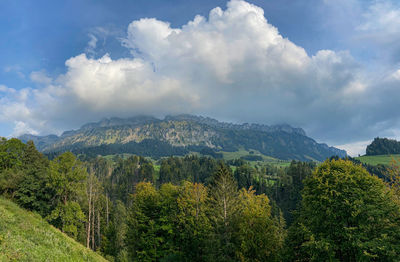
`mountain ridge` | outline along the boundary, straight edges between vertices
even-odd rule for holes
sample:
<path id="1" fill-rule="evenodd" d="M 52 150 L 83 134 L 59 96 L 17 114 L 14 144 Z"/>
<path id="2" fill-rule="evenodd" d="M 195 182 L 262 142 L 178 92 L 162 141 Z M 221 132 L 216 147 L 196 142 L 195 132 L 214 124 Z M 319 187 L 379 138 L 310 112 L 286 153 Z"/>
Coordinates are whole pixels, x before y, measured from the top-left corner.
<path id="1" fill-rule="evenodd" d="M 104 118 L 97 122 L 88 123 L 76 130 L 65 131 L 60 137 L 54 135 L 44 136 L 23 135 L 19 138 L 23 141 L 33 140 L 40 151 L 45 152 L 53 152 L 70 150 L 79 153 L 85 152 L 95 147 L 99 150 L 112 152 L 105 147 L 114 145 L 114 151 L 118 152 L 116 145 L 124 146 L 124 151 L 138 152 L 132 148 L 145 147 L 140 143 L 145 143 L 146 151 L 151 157 L 151 146 L 157 150 L 161 148 L 165 151 L 157 156 L 167 155 L 178 150 L 182 154 L 207 148 L 217 151 L 236 151 L 242 148 L 257 150 L 266 155 L 281 159 L 312 160 L 321 161 L 333 155 L 345 156 L 347 152 L 318 142 L 307 136 L 304 130 L 300 128 L 294 128 L 287 124 L 279 125 L 245 124 L 238 124 L 223 122 L 207 117 L 197 116 L 187 115 L 166 116 L 163 120 L 150 116 L 139 116 L 128 118 Z"/>

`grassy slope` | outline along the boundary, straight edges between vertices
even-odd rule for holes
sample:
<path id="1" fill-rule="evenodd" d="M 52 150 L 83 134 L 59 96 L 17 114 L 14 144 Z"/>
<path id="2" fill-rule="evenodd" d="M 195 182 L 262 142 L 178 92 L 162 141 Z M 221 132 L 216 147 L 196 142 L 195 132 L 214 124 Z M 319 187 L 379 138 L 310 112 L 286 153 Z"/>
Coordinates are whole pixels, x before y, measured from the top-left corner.
<path id="1" fill-rule="evenodd" d="M 377 164 L 389 165 L 393 158 L 397 160 L 399 160 L 400 159 L 400 155 L 377 155 L 375 156 L 364 156 L 356 157 L 356 159 L 357 159 L 363 163 L 371 165 L 379 165 Z"/>
<path id="2" fill-rule="evenodd" d="M 263 161 L 250 161 L 251 164 L 254 165 L 258 163 L 259 164 L 267 163 L 276 166 L 281 167 L 285 167 L 289 166 L 291 161 L 283 160 L 282 160 L 268 156 L 265 155 L 256 150 L 251 150 L 248 151 L 244 149 L 240 149 L 240 150 L 233 152 L 229 152 L 221 151 L 225 160 L 229 160 L 238 159 L 243 156 L 246 156 L 250 154 L 250 151 L 253 151 L 253 155 L 257 155 L 262 157 Z"/>
<path id="3" fill-rule="evenodd" d="M 253 166 L 256 164 L 263 164 L 265 163 L 280 167 L 287 167 L 289 166 L 291 161 L 274 158 L 270 156 L 267 156 L 263 154 L 256 150 L 251 150 L 254 154 L 262 157 L 263 161 L 249 161 Z M 250 150 L 248 151 L 244 149 L 242 149 L 233 152 L 219 151 L 216 153 L 222 153 L 223 155 L 223 159 L 225 160 L 229 160 L 238 159 L 243 156 L 246 156 L 250 154 Z M 145 157 L 153 161 L 154 167 L 156 172 L 156 176 L 158 176 L 158 171 L 159 173 L 160 166 L 159 166 L 155 164 L 156 160 L 149 158 L 151 157 Z M 123 153 L 125 154 L 118 154 L 125 159 L 129 157 L 135 155 L 133 154 L 127 154 Z M 113 158 L 117 155 L 107 155 L 103 157 L 109 160 L 113 160 Z M 197 152 L 190 152 L 190 154 L 200 156 L 202 155 Z M 181 157 L 183 156 L 178 156 Z"/>
<path id="4" fill-rule="evenodd" d="M 106 261 L 104 258 L 81 245 L 44 221 L 39 215 L 25 210 L 10 201 L 0 197 L 0 261 L 92 261 Z"/>

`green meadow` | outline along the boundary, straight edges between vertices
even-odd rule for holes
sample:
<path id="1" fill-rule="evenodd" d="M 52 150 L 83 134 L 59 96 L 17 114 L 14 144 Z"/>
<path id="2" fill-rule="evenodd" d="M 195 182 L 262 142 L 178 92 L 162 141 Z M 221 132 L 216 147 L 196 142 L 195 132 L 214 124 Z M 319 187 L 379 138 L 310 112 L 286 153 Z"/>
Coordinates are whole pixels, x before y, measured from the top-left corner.
<path id="1" fill-rule="evenodd" d="M 38 214 L 27 211 L 19 207 L 15 203 L 0 197 L 0 261 L 61 261 L 69 261 L 73 262 L 84 261 L 106 261 L 103 257 L 80 244 L 49 224 L 44 220 Z"/>

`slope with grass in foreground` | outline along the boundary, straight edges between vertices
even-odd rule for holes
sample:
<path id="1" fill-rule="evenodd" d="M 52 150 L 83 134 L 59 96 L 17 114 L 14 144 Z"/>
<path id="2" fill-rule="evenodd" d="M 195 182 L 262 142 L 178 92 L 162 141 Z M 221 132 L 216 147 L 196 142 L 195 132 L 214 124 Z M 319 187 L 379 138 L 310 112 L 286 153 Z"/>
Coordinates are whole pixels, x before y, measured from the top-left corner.
<path id="1" fill-rule="evenodd" d="M 375 166 L 379 164 L 386 165 L 390 165 L 393 160 L 400 161 L 400 154 L 395 154 L 391 155 L 370 155 L 372 156 L 366 155 L 354 158 L 365 164 L 367 164 Z"/>
<path id="2" fill-rule="evenodd" d="M 92 261 L 106 261 L 104 258 L 80 244 L 50 225 L 37 214 L 25 210 L 19 207 L 15 203 L 0 197 L 0 261 Z"/>

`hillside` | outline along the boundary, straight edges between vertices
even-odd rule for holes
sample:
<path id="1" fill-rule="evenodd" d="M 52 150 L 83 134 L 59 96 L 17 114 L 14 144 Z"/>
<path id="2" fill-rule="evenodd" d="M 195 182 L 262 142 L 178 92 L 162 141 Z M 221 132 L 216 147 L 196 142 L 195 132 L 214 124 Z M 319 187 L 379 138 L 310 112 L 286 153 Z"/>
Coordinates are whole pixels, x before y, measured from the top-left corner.
<path id="1" fill-rule="evenodd" d="M 315 160 L 322 161 L 331 156 L 336 155 L 342 157 L 346 155 L 345 151 L 319 143 L 307 136 L 302 128 L 294 128 L 288 125 L 278 125 L 272 126 L 256 124 L 236 124 L 220 122 L 214 119 L 189 115 L 181 115 L 177 116 L 168 116 L 161 120 L 153 117 L 142 116 L 125 119 L 119 118 L 104 119 L 100 122 L 83 125 L 80 129 L 65 132 L 59 137 L 53 135 L 42 137 L 24 135 L 19 138 L 23 141 L 33 140 L 40 151 L 47 153 L 70 150 L 77 153 L 106 155 L 124 153 L 130 153 L 159 158 L 163 156 L 176 155 L 185 155 L 192 151 L 200 152 L 206 148 L 214 151 L 235 152 L 242 149 L 259 151 L 263 155 L 286 160 L 292 159 L 301 160 Z"/>
<path id="2" fill-rule="evenodd" d="M 375 166 L 380 164 L 383 165 L 390 165 L 393 159 L 398 160 L 400 159 L 400 154 L 391 154 L 387 155 L 370 155 L 372 156 L 366 155 L 354 158 L 365 164 L 371 165 Z"/>
<path id="3" fill-rule="evenodd" d="M 8 200 L 0 197 L 0 261 L 106 261 L 104 258 L 81 245 L 58 230 L 51 226 L 38 215 L 24 210 Z"/>

